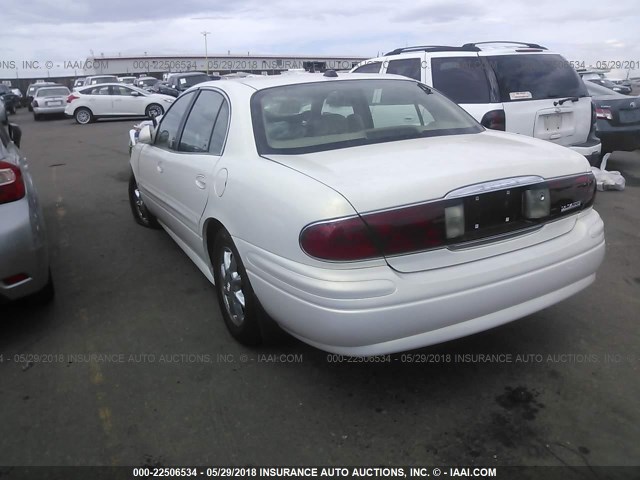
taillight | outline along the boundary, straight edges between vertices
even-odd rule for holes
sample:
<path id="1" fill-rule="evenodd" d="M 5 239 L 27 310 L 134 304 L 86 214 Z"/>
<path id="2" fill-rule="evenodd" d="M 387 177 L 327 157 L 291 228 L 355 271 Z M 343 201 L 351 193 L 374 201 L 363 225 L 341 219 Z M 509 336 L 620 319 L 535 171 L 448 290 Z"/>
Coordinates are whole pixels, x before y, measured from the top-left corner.
<path id="1" fill-rule="evenodd" d="M 11 286 L 29 279 L 28 275 L 24 273 L 19 273 L 2 279 L 2 282 L 7 286 Z"/>
<path id="2" fill-rule="evenodd" d="M 578 175 L 557 178 L 529 185 L 461 197 L 444 199 L 415 205 L 312 224 L 304 228 L 300 235 L 300 245 L 307 254 L 318 259 L 334 261 L 353 261 L 418 252 L 479 240 L 537 226 L 544 223 L 582 210 L 592 205 L 595 197 L 596 183 L 592 172 Z"/>
<path id="3" fill-rule="evenodd" d="M 70 103 L 76 99 L 80 98 L 79 97 L 73 94 L 70 94 L 67 98 L 67 103 Z"/>
<path id="4" fill-rule="evenodd" d="M 20 169 L 15 165 L 0 161 L 0 204 L 2 204 L 18 200 L 25 196 L 25 188 Z"/>
<path id="5" fill-rule="evenodd" d="M 608 120 L 612 120 L 612 114 L 610 109 L 606 108 L 596 107 L 595 110 L 596 118 L 606 119 Z"/>
<path id="6" fill-rule="evenodd" d="M 300 239 L 301 246 L 308 255 L 321 259 L 337 261 L 360 260 L 367 258 L 380 257 L 381 255 L 372 240 L 369 230 L 360 217 L 348 218 L 314 224 L 308 226 L 301 232 Z"/>
<path id="7" fill-rule="evenodd" d="M 506 131 L 506 123 L 505 114 L 504 110 L 493 110 L 485 113 L 481 121 L 481 123 L 485 128 L 502 131 Z"/>

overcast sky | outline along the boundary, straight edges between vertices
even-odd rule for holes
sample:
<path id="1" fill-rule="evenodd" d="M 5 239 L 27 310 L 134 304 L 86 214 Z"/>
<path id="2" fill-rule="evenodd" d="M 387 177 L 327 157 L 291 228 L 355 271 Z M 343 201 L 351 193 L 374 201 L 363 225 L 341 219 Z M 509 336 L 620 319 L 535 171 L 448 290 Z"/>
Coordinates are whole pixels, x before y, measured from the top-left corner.
<path id="1" fill-rule="evenodd" d="M 625 60 L 640 62 L 640 6 L 637 0 L 616 0 L 611 2 L 578 0 L 511 0 L 499 2 L 468 0 L 433 1 L 327 0 L 306 2 L 287 0 L 174 0 L 134 1 L 128 0 L 2 0 L 0 11 L 3 26 L 0 36 L 0 78 L 16 77 L 15 69 L 7 69 L 6 61 L 41 60 L 66 61 L 83 60 L 93 52 L 97 55 L 138 54 L 204 54 L 203 30 L 213 32 L 208 38 L 209 53 L 266 54 L 343 55 L 374 56 L 400 46 L 416 44 L 458 44 L 487 40 L 516 40 L 540 43 L 572 60 L 584 61 L 588 64 L 596 61 Z"/>

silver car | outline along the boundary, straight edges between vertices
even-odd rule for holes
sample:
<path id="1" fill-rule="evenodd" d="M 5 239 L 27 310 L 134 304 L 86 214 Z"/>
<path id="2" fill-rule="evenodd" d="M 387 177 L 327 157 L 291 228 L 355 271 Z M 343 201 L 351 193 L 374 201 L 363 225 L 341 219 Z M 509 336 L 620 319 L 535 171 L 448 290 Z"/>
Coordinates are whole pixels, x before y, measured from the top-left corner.
<path id="1" fill-rule="evenodd" d="M 32 295 L 34 300 L 45 302 L 53 297 L 53 284 L 51 278 L 46 233 L 42 212 L 26 160 L 19 151 L 21 131 L 17 125 L 9 124 L 5 110 L 0 105 L 0 216 L 1 220 L 0 225 L 0 304 L 9 301 Z"/>
<path id="2" fill-rule="evenodd" d="M 44 115 L 63 114 L 67 103 L 67 98 L 70 94 L 69 88 L 62 86 L 57 86 L 55 87 L 48 87 L 40 88 L 36 93 L 32 105 L 34 120 L 40 120 Z"/>

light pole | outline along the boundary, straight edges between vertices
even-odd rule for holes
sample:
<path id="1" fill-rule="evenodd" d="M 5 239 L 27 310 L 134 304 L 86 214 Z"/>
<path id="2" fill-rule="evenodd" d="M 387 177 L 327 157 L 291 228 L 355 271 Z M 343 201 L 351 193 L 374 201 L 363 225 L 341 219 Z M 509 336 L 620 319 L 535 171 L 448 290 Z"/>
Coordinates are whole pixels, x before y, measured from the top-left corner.
<path id="1" fill-rule="evenodd" d="M 207 35 L 211 34 L 211 32 L 205 31 L 204 31 L 200 33 L 204 36 L 205 48 L 205 58 L 206 68 L 206 72 L 207 76 L 209 74 L 208 65 L 208 58 L 207 39 Z"/>

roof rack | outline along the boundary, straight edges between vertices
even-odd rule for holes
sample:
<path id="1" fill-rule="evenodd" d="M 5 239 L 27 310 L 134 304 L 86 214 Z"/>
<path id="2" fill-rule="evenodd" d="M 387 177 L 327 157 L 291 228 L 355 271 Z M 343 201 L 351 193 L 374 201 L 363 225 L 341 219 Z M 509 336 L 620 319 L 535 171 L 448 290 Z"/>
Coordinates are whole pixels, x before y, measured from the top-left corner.
<path id="1" fill-rule="evenodd" d="M 471 44 L 466 44 L 461 47 L 438 45 L 431 45 L 415 46 L 399 48 L 389 52 L 384 55 L 385 56 L 395 55 L 407 52 L 424 51 L 434 52 L 447 51 L 471 51 L 476 52 L 480 50 L 479 48 Z"/>
<path id="2" fill-rule="evenodd" d="M 511 44 L 524 46 L 530 48 L 540 49 L 543 50 L 547 50 L 547 48 L 538 44 L 513 41 L 485 41 L 483 42 L 467 43 L 463 45 L 463 49 L 465 47 L 471 48 L 469 47 L 477 47 L 477 45 L 490 44 Z"/>

